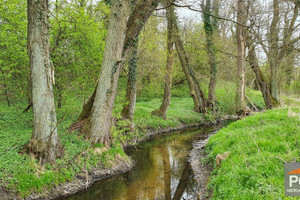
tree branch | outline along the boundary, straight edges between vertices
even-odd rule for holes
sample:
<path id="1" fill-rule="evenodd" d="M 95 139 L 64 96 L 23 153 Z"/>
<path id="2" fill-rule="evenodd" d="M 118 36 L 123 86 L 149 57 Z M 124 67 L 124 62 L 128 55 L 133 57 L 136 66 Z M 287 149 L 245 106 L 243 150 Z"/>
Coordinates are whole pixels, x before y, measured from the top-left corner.
<path id="1" fill-rule="evenodd" d="M 206 14 L 216 19 L 227 21 L 240 25 L 244 27 L 247 27 L 248 28 L 252 26 L 253 25 L 249 25 L 249 26 L 236 22 L 235 20 L 229 19 L 222 17 L 214 15 L 210 13 L 206 12 L 202 10 L 200 10 L 189 5 L 182 5 L 170 2 L 169 1 L 169 5 L 165 7 L 156 9 L 159 10 L 165 9 L 173 5 L 173 6 L 181 8 L 188 8 L 188 9 L 193 11 L 203 13 L 201 14 Z"/>

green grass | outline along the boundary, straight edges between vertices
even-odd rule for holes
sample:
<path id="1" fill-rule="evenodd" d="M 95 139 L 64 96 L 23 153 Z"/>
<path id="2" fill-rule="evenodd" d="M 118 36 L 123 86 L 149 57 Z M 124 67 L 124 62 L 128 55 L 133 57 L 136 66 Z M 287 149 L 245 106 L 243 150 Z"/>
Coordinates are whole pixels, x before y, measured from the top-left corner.
<path id="1" fill-rule="evenodd" d="M 283 109 L 276 109 L 256 114 L 233 123 L 222 129 L 216 134 L 211 137 L 206 147 L 207 159 L 213 164 L 215 158 L 218 153 L 230 152 L 228 158 L 223 161 L 219 170 L 215 165 L 212 175 L 209 186 L 213 191 L 213 199 L 235 199 L 239 200 L 246 199 L 285 199 L 284 194 L 284 162 L 300 162 L 300 148 L 299 144 L 300 136 L 299 132 L 300 128 L 300 117 L 288 117 L 288 108 Z M 299 114 L 300 108 L 295 108 L 291 110 Z"/>
<path id="2" fill-rule="evenodd" d="M 100 155 L 92 153 L 94 148 L 89 142 L 84 140 L 82 135 L 76 133 L 68 133 L 69 126 L 77 119 L 82 107 L 83 94 L 79 94 L 74 91 L 66 91 L 64 94 L 63 108 L 57 110 L 58 129 L 60 138 L 65 150 L 64 156 L 53 165 L 39 166 L 38 161 L 25 154 L 20 153 L 26 143 L 30 140 L 32 131 L 32 112 L 22 113 L 22 111 L 26 106 L 25 102 L 13 100 L 14 105 L 10 107 L 7 106 L 4 100 L 0 100 L 0 137 L 2 142 L 0 148 L 0 186 L 15 190 L 22 196 L 26 196 L 33 192 L 38 192 L 45 188 L 50 188 L 54 185 L 73 180 L 75 175 L 86 168 L 89 170 L 95 167 L 110 167 L 111 163 L 117 155 L 121 155 L 127 159 L 123 151 L 118 145 L 114 145 L 111 149 Z M 196 123 L 205 120 L 213 120 L 224 115 L 234 113 L 234 98 L 230 93 L 234 91 L 233 84 L 227 83 L 219 83 L 216 92 L 219 104 L 219 112 L 213 115 L 211 114 L 203 115 L 193 111 L 193 100 L 189 96 L 189 88 L 185 85 L 175 88 L 173 92 L 174 96 L 171 100 L 166 121 L 156 116 L 149 114 L 160 106 L 162 98 L 149 93 L 146 101 L 143 95 L 138 99 L 135 112 L 134 121 L 138 131 L 134 134 L 128 135 L 122 135 L 124 130 L 115 130 L 116 139 L 124 141 L 130 137 L 143 137 L 146 131 L 167 127 L 174 127 L 182 123 L 187 124 Z M 115 116 L 119 115 L 123 105 L 124 87 L 118 94 L 115 106 Z M 262 100 L 261 95 L 252 90 L 249 96 L 255 104 L 259 104 Z M 88 93 L 83 95 L 87 97 Z"/>
<path id="3" fill-rule="evenodd" d="M 80 109 L 80 102 L 70 101 L 64 108 L 58 111 L 58 121 L 61 121 L 58 128 L 60 138 L 65 150 L 65 153 L 63 158 L 57 160 L 54 165 L 46 165 L 43 167 L 39 166 L 37 160 L 31 159 L 29 155 L 19 153 L 27 142 L 29 141 L 32 131 L 32 113 L 30 112 L 23 114 L 22 112 L 22 108 L 26 107 L 26 104 L 18 104 L 13 107 L 7 107 L 4 103 L 0 103 L 0 136 L 2 142 L 0 148 L 0 185 L 17 191 L 22 196 L 26 196 L 33 192 L 37 192 L 41 191 L 43 187 L 49 187 L 74 179 L 75 174 L 86 168 L 89 170 L 93 167 L 110 167 L 110 162 L 119 154 L 126 157 L 123 151 L 120 147 L 113 147 L 106 152 L 100 155 L 93 153 L 93 148 L 90 143 L 84 140 L 82 135 L 78 135 L 78 133 L 68 133 L 67 130 L 70 125 L 76 118 Z M 85 152 L 84 156 L 81 154 Z"/>

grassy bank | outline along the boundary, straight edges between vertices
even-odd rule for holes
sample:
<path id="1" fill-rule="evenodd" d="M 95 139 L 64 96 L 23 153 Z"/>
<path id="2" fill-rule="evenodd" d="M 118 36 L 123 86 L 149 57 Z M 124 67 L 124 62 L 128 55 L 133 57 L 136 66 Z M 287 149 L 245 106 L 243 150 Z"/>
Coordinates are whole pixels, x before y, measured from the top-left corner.
<path id="1" fill-rule="evenodd" d="M 22 153 L 23 146 L 30 140 L 32 131 L 32 112 L 22 113 L 22 110 L 27 106 L 25 102 L 19 101 L 14 101 L 14 106 L 8 107 L 4 101 L 0 101 L 0 135 L 2 143 L 0 147 L 0 186 L 17 191 L 22 196 L 26 196 L 33 192 L 40 192 L 44 188 L 50 188 L 61 183 L 73 180 L 76 175 L 85 170 L 89 171 L 95 168 L 113 168 L 115 159 L 129 160 L 119 144 L 123 141 L 132 138 L 144 137 L 144 133 L 151 129 L 158 129 L 166 127 L 174 127 L 181 124 L 199 123 L 205 120 L 213 120 L 228 114 L 233 114 L 235 109 L 234 104 L 234 97 L 227 91 L 232 89 L 232 84 L 219 84 L 216 95 L 219 101 L 218 113 L 214 115 L 209 113 L 205 116 L 193 111 L 193 100 L 189 97 L 188 86 L 174 88 L 173 96 L 166 121 L 156 116 L 150 114 L 153 110 L 159 108 L 162 99 L 154 96 L 146 96 L 149 94 L 142 94 L 138 99 L 134 121 L 138 131 L 127 135 L 123 135 L 121 130 L 115 130 L 117 136 L 114 141 L 112 148 L 102 153 L 96 153 L 94 148 L 101 148 L 102 144 L 97 144 L 93 146 L 88 142 L 77 132 L 69 133 L 67 128 L 75 121 L 81 111 L 83 98 L 75 92 L 68 91 L 64 95 L 63 108 L 57 109 L 58 129 L 60 138 L 65 150 L 65 154 L 53 165 L 40 166 L 37 160 L 33 159 L 29 155 Z M 263 105 L 262 97 L 258 91 L 249 90 L 248 94 L 252 101 L 258 106 Z M 116 101 L 114 115 L 118 117 L 122 107 L 124 94 L 119 93 Z"/>
<path id="2" fill-rule="evenodd" d="M 242 120 L 232 123 L 228 127 L 221 129 L 218 133 L 211 137 L 206 147 L 207 158 L 212 164 L 218 153 L 230 152 L 228 158 L 223 161 L 220 168 L 217 168 L 215 164 L 209 186 L 213 191 L 213 199 L 285 199 L 284 194 L 284 162 L 300 162 L 300 148 L 299 144 L 300 136 L 299 132 L 300 128 L 300 119 L 299 114 L 296 116 L 292 113 L 300 113 L 300 108 L 287 109 L 277 109 L 255 114 Z"/>

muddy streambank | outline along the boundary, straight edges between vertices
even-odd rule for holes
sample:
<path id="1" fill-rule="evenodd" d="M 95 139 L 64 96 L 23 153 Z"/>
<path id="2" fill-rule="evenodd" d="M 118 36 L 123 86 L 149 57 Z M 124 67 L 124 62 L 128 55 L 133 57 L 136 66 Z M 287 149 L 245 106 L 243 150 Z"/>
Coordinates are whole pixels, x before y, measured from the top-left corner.
<path id="1" fill-rule="evenodd" d="M 40 193 L 35 193 L 24 199 L 27 200 L 41 200 L 60 199 L 64 199 L 68 196 L 86 191 L 94 185 L 105 180 L 118 175 L 130 172 L 134 165 L 134 163 L 130 161 L 126 161 L 122 159 L 116 159 L 113 169 L 94 169 L 92 172 L 88 173 L 85 170 L 78 174 L 74 180 L 49 189 L 45 189 Z M 197 124 L 183 124 L 179 126 L 175 127 L 170 127 L 158 130 L 147 130 L 147 134 L 142 138 L 137 141 L 137 146 L 148 143 L 150 141 L 156 140 L 157 138 L 166 136 L 171 135 L 175 132 L 182 131 L 189 129 L 196 129 L 200 127 L 207 127 L 214 126 L 218 125 L 218 129 L 224 121 L 237 119 L 237 116 L 229 116 L 219 120 L 213 122 L 209 121 L 202 122 Z M 0 200 L 20 200 L 21 198 L 16 195 L 16 194 L 6 190 L 4 188 L 0 190 L 1 195 Z M 190 151 L 195 153 L 190 156 L 191 168 L 194 172 L 195 166 L 195 162 L 198 158 L 196 155 L 196 151 Z M 128 151 L 134 150 L 135 145 L 128 145 L 124 148 Z"/>
<path id="2" fill-rule="evenodd" d="M 211 191 L 207 190 L 207 184 L 209 183 L 209 179 L 211 175 L 212 169 L 213 171 L 213 166 L 208 164 L 203 164 L 202 159 L 206 156 L 204 150 L 210 136 L 217 132 L 215 131 L 200 140 L 196 141 L 193 142 L 193 148 L 190 153 L 190 160 L 191 166 L 195 180 L 197 181 L 197 188 L 198 194 L 197 199 L 200 200 L 205 200 L 210 199 L 211 195 Z"/>

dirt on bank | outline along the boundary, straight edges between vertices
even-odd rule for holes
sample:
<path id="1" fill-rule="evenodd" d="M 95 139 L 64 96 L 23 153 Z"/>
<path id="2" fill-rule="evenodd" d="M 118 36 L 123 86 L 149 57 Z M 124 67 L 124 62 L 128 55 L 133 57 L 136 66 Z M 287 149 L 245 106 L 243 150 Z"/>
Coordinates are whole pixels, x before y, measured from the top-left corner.
<path id="1" fill-rule="evenodd" d="M 205 200 L 209 199 L 211 195 L 211 191 L 207 190 L 207 184 L 209 183 L 209 179 L 211 175 L 213 168 L 211 165 L 205 164 L 201 161 L 205 156 L 204 150 L 209 138 L 212 134 L 216 133 L 216 131 L 206 136 L 206 138 L 201 138 L 201 140 L 195 141 L 193 144 L 193 148 L 191 152 L 190 153 L 190 157 L 189 161 L 191 164 L 192 169 L 194 177 L 194 178 L 197 182 L 198 198 L 200 200 Z"/>

